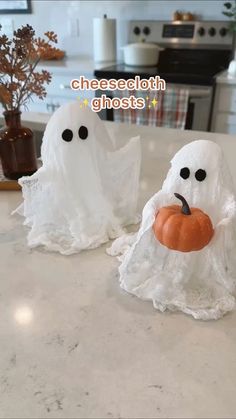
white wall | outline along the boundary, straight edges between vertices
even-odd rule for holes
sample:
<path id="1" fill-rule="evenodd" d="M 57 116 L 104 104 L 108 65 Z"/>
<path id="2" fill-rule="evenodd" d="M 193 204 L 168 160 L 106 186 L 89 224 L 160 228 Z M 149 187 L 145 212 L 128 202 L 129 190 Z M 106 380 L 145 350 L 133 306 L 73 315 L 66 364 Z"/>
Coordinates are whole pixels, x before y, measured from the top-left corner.
<path id="1" fill-rule="evenodd" d="M 34 27 L 38 35 L 42 35 L 46 30 L 53 30 L 58 34 L 59 40 L 59 47 L 66 50 L 68 55 L 81 54 L 92 55 L 93 47 L 92 22 L 93 17 L 101 17 L 105 12 L 109 17 L 117 19 L 117 39 L 118 47 L 127 43 L 127 27 L 126 22 L 131 19 L 154 19 L 161 20 L 170 19 L 174 10 L 184 10 L 194 12 L 205 20 L 221 20 L 225 19 L 222 13 L 223 5 L 224 1 L 199 0 L 195 1 L 188 0 L 184 1 L 172 1 L 168 0 L 164 1 L 133 0 L 127 1 L 71 1 L 39 0 L 32 0 L 32 9 L 33 13 L 28 15 L 0 15 L 0 23 L 4 24 L 6 21 L 12 20 L 15 28 L 23 24 L 28 23 Z M 79 36 L 71 36 L 71 31 L 76 30 L 77 18 L 79 29 Z"/>

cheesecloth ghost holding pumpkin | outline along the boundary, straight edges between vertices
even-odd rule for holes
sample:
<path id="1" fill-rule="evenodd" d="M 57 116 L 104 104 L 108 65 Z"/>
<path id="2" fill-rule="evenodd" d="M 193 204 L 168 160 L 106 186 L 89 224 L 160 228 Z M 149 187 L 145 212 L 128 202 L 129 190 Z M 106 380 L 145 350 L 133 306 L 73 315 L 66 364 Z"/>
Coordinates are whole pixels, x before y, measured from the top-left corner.
<path id="1" fill-rule="evenodd" d="M 133 239 L 126 236 L 117 239 L 108 251 L 111 255 L 116 255 L 125 250 L 119 270 L 121 287 L 127 291 L 143 299 L 153 301 L 154 307 L 162 311 L 167 310 L 180 310 L 198 319 L 216 319 L 235 308 L 235 300 L 234 296 L 236 283 L 235 259 L 236 243 L 235 225 L 236 215 L 236 203 L 231 178 L 226 165 L 222 151 L 218 145 L 213 142 L 204 140 L 199 140 L 188 144 L 178 151 L 171 162 L 171 167 L 163 184 L 162 189 L 153 196 L 144 207 L 140 229 Z M 178 198 L 184 202 L 182 209 L 173 205 L 179 203 Z"/>
<path id="2" fill-rule="evenodd" d="M 43 246 L 48 250 L 57 251 L 63 254 L 72 254 L 84 249 L 94 248 L 109 240 L 124 234 L 123 226 L 133 223 L 138 221 L 136 209 L 137 204 L 141 153 L 139 137 L 131 138 L 124 147 L 119 148 L 109 134 L 100 118 L 89 107 L 81 109 L 79 100 L 62 106 L 53 114 L 48 123 L 44 134 L 41 152 L 43 165 L 33 176 L 21 178 L 19 182 L 22 187 L 24 202 L 16 211 L 25 217 L 25 224 L 29 226 L 28 243 L 30 247 Z"/>

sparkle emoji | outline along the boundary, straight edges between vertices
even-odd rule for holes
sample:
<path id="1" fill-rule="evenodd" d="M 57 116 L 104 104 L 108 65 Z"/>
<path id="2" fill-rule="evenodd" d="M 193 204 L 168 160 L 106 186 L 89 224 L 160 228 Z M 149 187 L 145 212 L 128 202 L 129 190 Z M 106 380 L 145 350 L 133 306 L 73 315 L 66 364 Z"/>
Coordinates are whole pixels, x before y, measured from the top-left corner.
<path id="1" fill-rule="evenodd" d="M 154 108 L 155 108 L 158 102 L 155 97 L 154 98 L 151 102 Z"/>

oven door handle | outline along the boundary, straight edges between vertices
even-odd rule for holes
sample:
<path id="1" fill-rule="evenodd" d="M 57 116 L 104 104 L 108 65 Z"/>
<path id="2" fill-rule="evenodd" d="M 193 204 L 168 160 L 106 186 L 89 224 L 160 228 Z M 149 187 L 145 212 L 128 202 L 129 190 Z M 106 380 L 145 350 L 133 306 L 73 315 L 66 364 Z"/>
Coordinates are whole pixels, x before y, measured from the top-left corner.
<path id="1" fill-rule="evenodd" d="M 210 89 L 194 89 L 190 89 L 189 92 L 189 100 L 194 99 L 203 99 L 209 97 L 210 97 L 211 93 Z"/>

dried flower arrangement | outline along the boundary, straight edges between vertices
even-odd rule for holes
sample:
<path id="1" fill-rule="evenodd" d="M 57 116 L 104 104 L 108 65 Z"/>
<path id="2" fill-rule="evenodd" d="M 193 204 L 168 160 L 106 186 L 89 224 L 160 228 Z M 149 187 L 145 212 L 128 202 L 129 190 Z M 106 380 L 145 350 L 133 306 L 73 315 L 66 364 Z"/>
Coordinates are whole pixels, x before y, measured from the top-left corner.
<path id="1" fill-rule="evenodd" d="M 51 75 L 48 71 L 44 70 L 40 72 L 35 71 L 37 65 L 43 56 L 51 57 L 58 53 L 59 49 L 51 45 L 57 43 L 57 36 L 52 30 L 45 33 L 46 40 L 35 36 L 35 32 L 30 25 L 26 25 L 14 31 L 12 40 L 5 35 L 0 35 L 0 101 L 6 111 L 19 110 L 21 106 L 26 107 L 26 103 L 35 95 L 44 100 L 46 93 L 45 84 L 49 84 L 51 80 Z"/>

